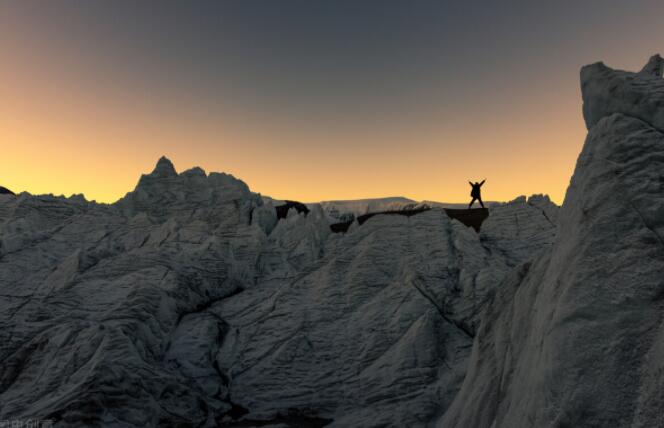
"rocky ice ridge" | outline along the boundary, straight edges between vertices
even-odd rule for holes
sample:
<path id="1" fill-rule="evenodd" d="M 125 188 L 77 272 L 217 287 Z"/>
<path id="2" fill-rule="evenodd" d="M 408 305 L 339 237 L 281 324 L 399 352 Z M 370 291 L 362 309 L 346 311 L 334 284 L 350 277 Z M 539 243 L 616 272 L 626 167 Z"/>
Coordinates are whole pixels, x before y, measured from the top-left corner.
<path id="1" fill-rule="evenodd" d="M 561 209 L 541 194 L 494 206 L 478 234 L 436 208 L 411 217 L 378 215 L 342 234 L 331 234 L 325 209 L 314 205 L 307 216 L 290 209 L 286 218 L 277 221 L 274 206 L 232 176 L 193 169 L 179 174 L 165 157 L 125 198 L 112 205 L 98 205 L 81 198 L 0 194 L 0 419 L 52 418 L 57 426 L 148 426 L 176 424 L 206 426 L 432 426 L 451 427 L 596 426 L 663 427 L 664 354 L 663 305 L 664 232 L 663 161 L 660 97 L 662 60 L 655 56 L 642 73 L 621 72 L 596 64 L 582 69 L 584 112 L 590 131 Z"/>
<path id="2" fill-rule="evenodd" d="M 422 201 L 418 201 L 403 197 L 387 197 L 383 198 L 379 198 L 348 200 L 329 200 L 306 204 L 312 206 L 320 205 L 327 216 L 330 223 L 346 222 L 349 218 L 356 218 L 366 214 L 380 212 L 404 210 L 424 206 L 440 208 L 467 209 L 467 203 L 450 203 L 426 200 Z M 499 203 L 493 201 L 484 201 L 486 207 L 490 208 Z M 273 203 L 278 202 L 264 196 L 264 200 L 271 200 Z"/>
<path id="3" fill-rule="evenodd" d="M 664 131 L 664 111 L 661 107 L 664 103 L 664 81 L 662 77 L 662 69 L 663 59 L 658 55 L 654 55 L 640 72 L 636 73 L 612 69 L 600 62 L 585 66 L 581 69 L 581 87 L 583 95 L 583 113 L 586 126 L 590 130 L 601 120 L 613 114 L 618 113 L 644 121 L 657 130 Z"/>
<path id="4" fill-rule="evenodd" d="M 452 401 L 462 381 L 483 303 L 509 270 L 531 256 L 523 251 L 510 251 L 518 242 L 500 228 L 511 228 L 531 251 L 547 248 L 556 230 L 535 200 L 553 213 L 558 207 L 541 199 L 520 199 L 494 209 L 480 235 L 436 209 L 411 217 L 375 215 L 360 228 L 355 223 L 346 234 L 332 234 L 323 207 L 314 205 L 307 216 L 290 209 L 287 218 L 277 221 L 274 207 L 236 178 L 195 168 L 178 174 L 169 160 L 161 158 L 153 172 L 142 176 L 135 190 L 113 205 L 97 204 L 78 197 L 0 195 L 0 404 L 0 419 L 52 418 L 59 425 L 99 425 L 138 426 L 179 423 L 200 425 L 301 422 L 315 425 L 346 426 L 422 425 L 435 421 Z"/>
<path id="5" fill-rule="evenodd" d="M 475 232 L 446 216 L 442 210 L 431 210 L 413 217 L 377 216 L 346 234 L 330 236 L 317 263 L 286 284 L 276 281 L 226 299 L 213 310 L 228 323 L 230 332 L 226 337 L 218 358 L 223 371 L 230 374 L 233 396 L 261 418 L 280 413 L 288 408 L 307 409 L 334 421 L 331 426 L 413 426 L 425 424 L 442 411 L 453 398 L 463 377 L 479 312 L 488 292 L 509 270 L 509 264 L 518 261 L 493 256 Z"/>
<path id="6" fill-rule="evenodd" d="M 499 287 L 483 315 L 474 344 L 464 384 L 449 409 L 439 421 L 439 427 L 508 427 L 531 426 L 574 427 L 664 427 L 664 278 L 664 136 L 662 132 L 664 80 L 662 76 L 663 60 L 657 54 L 639 74 L 613 70 L 600 63 L 584 67 L 581 72 L 584 112 L 589 132 L 561 209 L 558 214 L 558 232 L 552 245 L 537 257 L 513 270 Z"/>
<path id="7" fill-rule="evenodd" d="M 547 195 L 533 195 L 528 198 L 522 196 L 508 203 L 495 206 L 491 210 L 491 214 L 488 220 L 483 223 L 480 233 L 480 237 L 486 246 L 504 255 L 507 263 L 520 263 L 532 257 L 532 255 L 543 248 L 547 248 L 554 242 L 559 207 L 552 203 Z"/>

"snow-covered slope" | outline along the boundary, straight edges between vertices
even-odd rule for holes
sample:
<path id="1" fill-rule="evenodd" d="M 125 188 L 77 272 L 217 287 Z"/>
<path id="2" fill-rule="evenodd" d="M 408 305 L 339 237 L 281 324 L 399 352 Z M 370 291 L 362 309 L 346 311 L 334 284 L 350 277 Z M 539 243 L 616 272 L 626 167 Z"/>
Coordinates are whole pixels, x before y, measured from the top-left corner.
<path id="1" fill-rule="evenodd" d="M 277 222 L 274 207 L 229 174 L 206 173 L 197 168 L 178 174 L 169 160 L 161 158 L 152 173 L 142 176 L 135 190 L 112 206 L 87 202 L 84 198 L 0 194 L 0 404 L 0 419 L 52 418 L 57 424 L 137 426 L 185 423 L 213 426 L 217 424 L 250 424 L 252 420 L 338 426 L 412 426 L 430 423 L 442 414 L 460 387 L 481 310 L 487 295 L 511 269 L 550 244 L 556 231 L 539 206 L 523 199 L 495 208 L 480 235 L 436 209 L 411 217 L 377 216 L 343 234 L 332 234 L 322 206 L 313 207 L 307 216 L 291 210 L 286 218 Z M 527 252 L 514 250 L 533 241 Z M 518 237 L 503 232 L 509 227 Z"/>
<path id="2" fill-rule="evenodd" d="M 483 318 L 475 340 L 466 379 L 452 406 L 438 423 L 442 427 L 659 427 L 664 426 L 664 252 L 664 159 L 662 58 L 655 55 L 641 73 L 618 72 L 598 63 L 583 68 L 581 74 L 585 116 L 589 133 L 558 217 L 559 228 L 553 246 L 534 259 L 514 270 L 498 288 Z"/>

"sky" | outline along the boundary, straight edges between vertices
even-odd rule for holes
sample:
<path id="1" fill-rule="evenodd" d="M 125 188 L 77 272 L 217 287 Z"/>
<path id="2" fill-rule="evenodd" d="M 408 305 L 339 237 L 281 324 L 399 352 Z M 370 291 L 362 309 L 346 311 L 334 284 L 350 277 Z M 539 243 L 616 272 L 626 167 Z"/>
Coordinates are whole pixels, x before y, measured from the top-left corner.
<path id="1" fill-rule="evenodd" d="M 561 204 L 585 136 L 579 82 L 579 67 L 600 60 L 617 69 L 638 70 L 652 54 L 664 51 L 661 29 L 664 2 L 651 0 L 517 1 L 364 1 L 268 0 L 262 1 L 0 0 L 0 184 L 16 192 L 78 194 L 103 202 L 113 202 L 134 188 L 141 174 L 150 172 L 161 155 L 169 157 L 179 172 L 194 166 L 230 173 L 246 182 L 253 191 L 280 199 L 307 201 L 395 196 L 460 203 L 469 199 L 469 181 L 488 179 L 482 190 L 484 200 L 510 200 L 522 194 L 546 193 Z"/>

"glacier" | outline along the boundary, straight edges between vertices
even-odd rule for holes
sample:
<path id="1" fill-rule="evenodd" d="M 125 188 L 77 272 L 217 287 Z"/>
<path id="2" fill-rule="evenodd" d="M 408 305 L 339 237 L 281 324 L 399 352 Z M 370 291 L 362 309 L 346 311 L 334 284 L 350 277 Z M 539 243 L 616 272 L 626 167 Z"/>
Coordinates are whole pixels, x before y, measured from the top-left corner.
<path id="1" fill-rule="evenodd" d="M 291 209 L 278 220 L 274 200 L 251 191 L 245 183 L 231 175 L 194 168 L 179 173 L 164 156 L 127 196 L 112 204 L 98 204 L 79 195 L 68 197 L 0 194 L 0 420 L 50 419 L 57 426 L 268 426 L 391 427 L 664 426 L 664 332 L 662 325 L 664 286 L 664 197 L 662 119 L 662 59 L 657 55 L 638 73 L 613 70 L 600 63 L 582 68 L 583 113 L 589 132 L 561 208 L 541 194 L 492 205 L 479 233 L 448 216 L 441 205 L 413 216 L 376 215 L 342 233 L 330 232 L 330 212 L 353 204 L 308 204 L 308 214 Z"/>

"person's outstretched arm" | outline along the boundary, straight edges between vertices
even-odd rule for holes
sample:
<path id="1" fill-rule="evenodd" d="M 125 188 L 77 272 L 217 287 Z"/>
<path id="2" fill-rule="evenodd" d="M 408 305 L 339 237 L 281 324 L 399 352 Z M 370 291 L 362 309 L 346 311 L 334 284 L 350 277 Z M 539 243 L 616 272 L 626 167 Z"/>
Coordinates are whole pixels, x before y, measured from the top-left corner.
<path id="1" fill-rule="evenodd" d="M 472 187 L 473 185 L 473 184 L 470 180 L 469 183 Z"/>
<path id="2" fill-rule="evenodd" d="M 484 179 L 479 185 L 481 186 L 485 183 L 486 179 Z"/>

